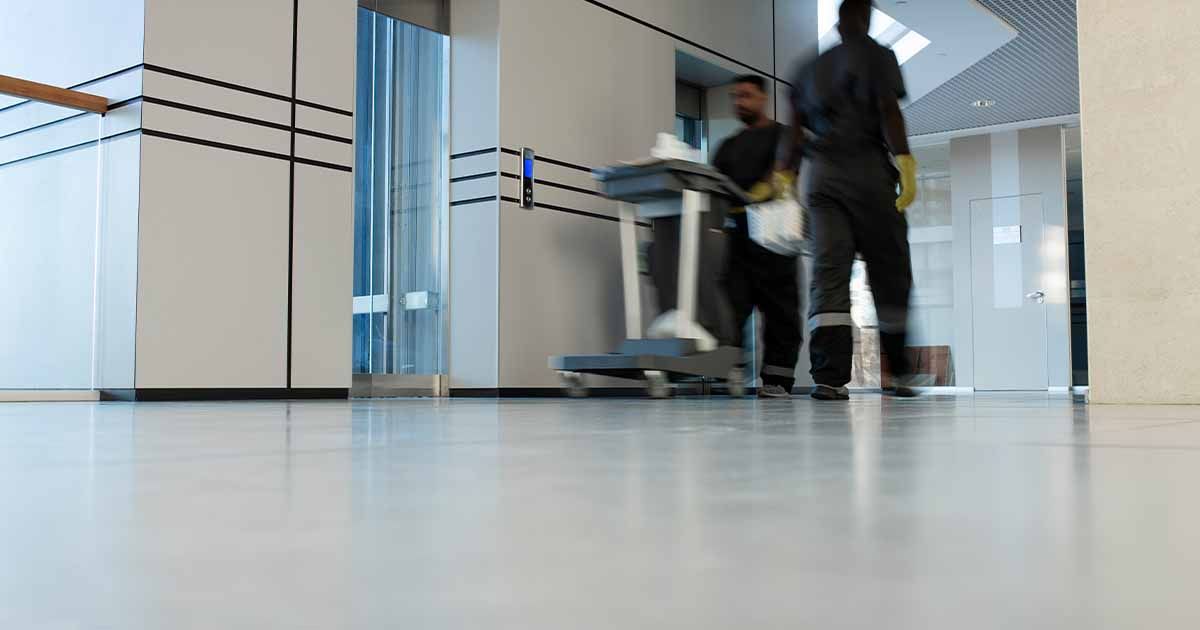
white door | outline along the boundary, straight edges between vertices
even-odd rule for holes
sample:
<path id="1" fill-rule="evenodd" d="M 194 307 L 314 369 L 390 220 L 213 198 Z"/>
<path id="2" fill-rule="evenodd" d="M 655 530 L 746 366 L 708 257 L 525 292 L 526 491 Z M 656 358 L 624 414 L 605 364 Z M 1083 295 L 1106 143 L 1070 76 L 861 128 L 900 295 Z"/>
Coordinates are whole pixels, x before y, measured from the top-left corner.
<path id="1" fill-rule="evenodd" d="M 989 391 L 1047 390 L 1048 386 L 1047 345 L 1047 320 L 1043 282 L 1043 200 L 1041 194 L 977 200 L 971 201 L 975 389 Z"/>

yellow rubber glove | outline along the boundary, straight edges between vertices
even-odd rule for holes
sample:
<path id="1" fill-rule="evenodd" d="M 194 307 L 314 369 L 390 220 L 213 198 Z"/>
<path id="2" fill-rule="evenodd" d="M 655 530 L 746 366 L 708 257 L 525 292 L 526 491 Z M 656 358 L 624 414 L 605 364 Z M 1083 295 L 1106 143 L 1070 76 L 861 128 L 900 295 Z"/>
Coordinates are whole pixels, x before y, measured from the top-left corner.
<path id="1" fill-rule="evenodd" d="M 759 181 L 746 193 L 751 202 L 756 203 L 764 202 L 772 198 L 774 194 L 774 190 L 770 183 L 765 181 Z"/>
<path id="2" fill-rule="evenodd" d="M 785 170 L 777 170 L 772 174 L 771 183 L 777 198 L 787 195 L 794 195 L 795 176 L 792 172 Z"/>
<path id="3" fill-rule="evenodd" d="M 766 180 L 756 183 L 747 193 L 752 202 L 759 203 L 780 197 L 794 186 L 795 178 L 791 173 L 784 171 L 774 171 Z"/>
<path id="4" fill-rule="evenodd" d="M 913 156 L 909 154 L 896 156 L 895 161 L 900 173 L 900 194 L 896 201 L 896 209 L 903 214 L 917 198 L 917 183 L 916 178 L 918 166 L 917 162 Z"/>

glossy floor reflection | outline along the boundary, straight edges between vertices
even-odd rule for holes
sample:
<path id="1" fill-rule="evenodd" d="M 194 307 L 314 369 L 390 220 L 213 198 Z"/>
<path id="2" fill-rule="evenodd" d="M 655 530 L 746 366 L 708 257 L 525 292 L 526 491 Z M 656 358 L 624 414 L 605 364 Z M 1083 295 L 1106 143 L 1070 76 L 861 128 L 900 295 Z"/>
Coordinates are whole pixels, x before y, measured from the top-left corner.
<path id="1" fill-rule="evenodd" d="M 407 401 L 341 403 L 0 405 L 0 629 L 165 628 L 177 629 L 352 628 L 1197 628 L 1200 622 L 1192 581 L 1200 570 L 1200 515 L 1195 484 L 1200 474 L 1200 408 L 1086 406 L 1047 396 L 984 396 L 899 402 L 866 396 L 848 405 L 714 400 L 634 401 Z"/>

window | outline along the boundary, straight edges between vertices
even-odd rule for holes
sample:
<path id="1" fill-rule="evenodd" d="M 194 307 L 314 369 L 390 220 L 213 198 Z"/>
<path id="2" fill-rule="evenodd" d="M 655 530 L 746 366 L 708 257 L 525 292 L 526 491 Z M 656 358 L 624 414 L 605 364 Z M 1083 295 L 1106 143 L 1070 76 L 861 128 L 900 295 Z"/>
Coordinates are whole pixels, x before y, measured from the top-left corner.
<path id="1" fill-rule="evenodd" d="M 704 110 L 704 89 L 681 81 L 676 81 L 676 100 L 675 133 L 679 140 L 703 152 L 705 143 Z"/>
<path id="2" fill-rule="evenodd" d="M 675 118 L 675 134 L 680 140 L 696 149 L 701 149 L 704 136 L 703 123 L 702 119 L 692 118 L 678 113 Z"/>

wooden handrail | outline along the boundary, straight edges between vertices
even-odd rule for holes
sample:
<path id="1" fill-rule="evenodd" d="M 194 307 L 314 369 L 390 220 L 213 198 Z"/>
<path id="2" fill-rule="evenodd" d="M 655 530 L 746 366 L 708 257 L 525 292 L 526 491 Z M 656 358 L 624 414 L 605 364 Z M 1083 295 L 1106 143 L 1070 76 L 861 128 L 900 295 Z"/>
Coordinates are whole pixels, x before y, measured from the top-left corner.
<path id="1" fill-rule="evenodd" d="M 104 97 L 56 87 L 3 75 L 0 75 L 0 94 L 9 95 L 78 110 L 92 112 L 103 115 L 108 111 L 108 101 Z"/>

